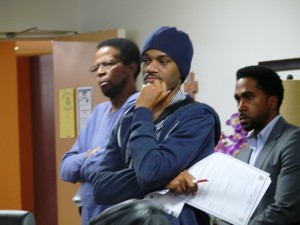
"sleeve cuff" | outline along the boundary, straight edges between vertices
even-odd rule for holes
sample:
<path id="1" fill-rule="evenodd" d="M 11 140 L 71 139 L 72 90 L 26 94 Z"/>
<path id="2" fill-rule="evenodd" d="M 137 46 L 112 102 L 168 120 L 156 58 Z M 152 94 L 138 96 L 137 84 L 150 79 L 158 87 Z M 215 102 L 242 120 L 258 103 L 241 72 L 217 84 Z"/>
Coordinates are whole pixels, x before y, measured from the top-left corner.
<path id="1" fill-rule="evenodd" d="M 152 111 L 144 107 L 139 107 L 134 110 L 134 115 L 133 122 L 144 121 L 151 121 L 152 123 L 153 119 L 153 116 Z"/>

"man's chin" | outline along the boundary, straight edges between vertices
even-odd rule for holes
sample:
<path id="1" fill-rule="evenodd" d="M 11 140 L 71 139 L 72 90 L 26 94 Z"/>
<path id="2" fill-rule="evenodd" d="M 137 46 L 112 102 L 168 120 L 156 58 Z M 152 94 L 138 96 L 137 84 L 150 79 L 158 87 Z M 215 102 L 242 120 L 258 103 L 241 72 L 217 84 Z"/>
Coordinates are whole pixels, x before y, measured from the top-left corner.
<path id="1" fill-rule="evenodd" d="M 117 90 L 111 91 L 113 90 L 102 90 L 103 95 L 111 99 L 119 95 L 120 94 Z"/>
<path id="2" fill-rule="evenodd" d="M 254 129 L 249 125 L 251 124 L 241 124 L 241 125 L 243 129 L 244 130 L 248 132 Z"/>

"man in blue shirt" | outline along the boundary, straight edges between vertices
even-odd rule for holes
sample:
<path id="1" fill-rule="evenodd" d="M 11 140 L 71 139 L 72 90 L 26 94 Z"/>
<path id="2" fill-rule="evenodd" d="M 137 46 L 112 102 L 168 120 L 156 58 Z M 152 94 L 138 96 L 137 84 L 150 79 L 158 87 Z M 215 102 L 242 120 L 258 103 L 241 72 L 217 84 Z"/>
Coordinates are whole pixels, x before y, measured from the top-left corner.
<path id="1" fill-rule="evenodd" d="M 81 212 L 82 220 L 82 225 L 87 225 L 91 219 L 109 206 L 97 204 L 94 200 L 92 189 L 91 176 L 96 170 L 102 158 L 103 153 L 110 136 L 112 129 L 121 116 L 131 107 L 135 104 L 138 93 L 136 89 L 135 82 L 140 70 L 140 53 L 137 45 L 128 39 L 118 38 L 106 40 L 100 43 L 97 47 L 95 59 L 95 65 L 90 68 L 103 94 L 111 100 L 98 104 L 93 111 L 86 125 L 81 131 L 74 145 L 62 158 L 60 168 L 60 175 L 63 180 L 74 183 L 81 182 L 81 194 L 82 208 Z"/>

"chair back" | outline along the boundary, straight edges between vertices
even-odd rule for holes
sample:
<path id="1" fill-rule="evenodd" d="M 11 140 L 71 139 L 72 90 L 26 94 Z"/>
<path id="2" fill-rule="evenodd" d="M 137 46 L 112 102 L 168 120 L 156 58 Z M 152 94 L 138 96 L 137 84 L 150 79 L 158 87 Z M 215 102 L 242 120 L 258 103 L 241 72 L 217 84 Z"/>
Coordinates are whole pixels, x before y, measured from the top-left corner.
<path id="1" fill-rule="evenodd" d="M 31 212 L 22 210 L 0 210 L 0 225 L 35 225 L 35 220 L 33 215 Z"/>

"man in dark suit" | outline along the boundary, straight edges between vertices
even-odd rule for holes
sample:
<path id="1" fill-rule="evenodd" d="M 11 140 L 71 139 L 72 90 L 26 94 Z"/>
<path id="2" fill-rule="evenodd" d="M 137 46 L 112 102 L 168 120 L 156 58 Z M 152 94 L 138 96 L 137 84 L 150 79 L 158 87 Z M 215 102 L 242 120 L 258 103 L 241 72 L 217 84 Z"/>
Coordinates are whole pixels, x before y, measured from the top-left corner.
<path id="1" fill-rule="evenodd" d="M 236 75 L 237 79 L 235 91 L 235 98 L 238 104 L 239 119 L 244 130 L 249 132 L 248 139 L 249 143 L 249 147 L 240 151 L 237 158 L 269 173 L 272 181 L 267 191 L 256 209 L 249 222 L 250 225 L 293 225 L 300 224 L 300 128 L 287 123 L 279 113 L 279 110 L 283 99 L 284 91 L 281 79 L 274 70 L 259 66 L 249 66 L 238 70 Z"/>

